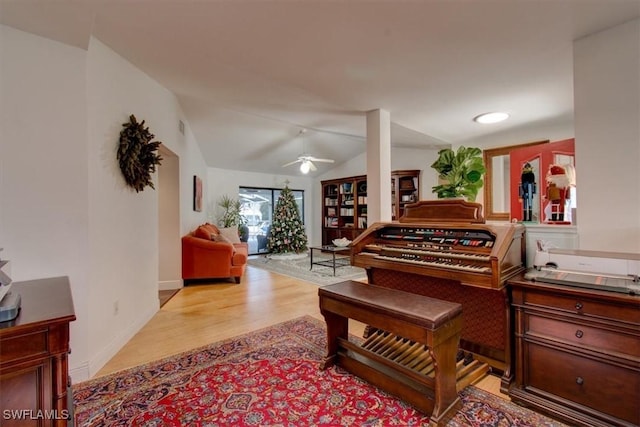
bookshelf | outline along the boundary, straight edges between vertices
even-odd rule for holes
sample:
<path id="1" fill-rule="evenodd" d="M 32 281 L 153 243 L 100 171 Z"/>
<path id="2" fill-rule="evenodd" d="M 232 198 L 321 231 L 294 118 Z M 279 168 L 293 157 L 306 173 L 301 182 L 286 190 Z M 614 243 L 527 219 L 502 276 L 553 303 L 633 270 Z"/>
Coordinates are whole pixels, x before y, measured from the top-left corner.
<path id="1" fill-rule="evenodd" d="M 366 175 L 321 181 L 323 198 L 322 213 L 323 220 L 322 235 L 322 245 L 330 245 L 334 239 L 345 238 L 352 240 L 360 234 L 367 226 L 366 217 L 367 213 Z"/>
<path id="2" fill-rule="evenodd" d="M 367 182 L 366 178 L 361 178 L 356 180 L 356 199 L 357 197 L 356 206 L 356 224 L 355 222 L 356 229 L 361 229 L 363 230 L 367 228 Z"/>
<path id="3" fill-rule="evenodd" d="M 368 227 L 367 208 L 367 175 L 361 175 L 323 181 L 321 182 L 323 199 L 322 208 L 323 223 L 322 228 L 322 245 L 332 244 L 332 240 L 342 238 L 353 240 Z M 393 221 L 397 219 L 404 213 L 404 205 L 418 201 L 420 196 L 419 185 L 420 170 L 400 170 L 391 172 L 392 206 Z"/>
<path id="4" fill-rule="evenodd" d="M 391 176 L 392 202 L 392 220 L 398 220 L 404 213 L 404 208 L 407 204 L 414 203 L 420 200 L 419 182 L 421 170 L 399 170 L 397 171 L 392 171 Z"/>

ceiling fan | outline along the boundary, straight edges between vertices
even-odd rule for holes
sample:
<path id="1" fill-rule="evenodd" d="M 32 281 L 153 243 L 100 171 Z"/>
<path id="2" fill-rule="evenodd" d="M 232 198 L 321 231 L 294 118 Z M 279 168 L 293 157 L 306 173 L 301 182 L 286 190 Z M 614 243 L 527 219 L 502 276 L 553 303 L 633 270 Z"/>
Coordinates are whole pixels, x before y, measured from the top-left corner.
<path id="1" fill-rule="evenodd" d="M 333 159 L 324 159 L 306 155 L 301 155 L 294 161 L 287 163 L 281 167 L 286 167 L 297 163 L 301 163 L 300 168 L 301 172 L 305 174 L 310 171 L 316 171 L 317 169 L 313 162 L 335 163 Z"/>
<path id="2" fill-rule="evenodd" d="M 295 160 L 291 162 L 285 164 L 281 167 L 286 167 L 300 162 L 300 170 L 303 174 L 307 174 L 310 171 L 315 171 L 318 169 L 313 162 L 334 163 L 334 160 L 330 159 L 317 158 L 306 154 L 302 154 Z M 306 129 L 302 129 L 297 136 L 300 136 L 306 133 Z"/>

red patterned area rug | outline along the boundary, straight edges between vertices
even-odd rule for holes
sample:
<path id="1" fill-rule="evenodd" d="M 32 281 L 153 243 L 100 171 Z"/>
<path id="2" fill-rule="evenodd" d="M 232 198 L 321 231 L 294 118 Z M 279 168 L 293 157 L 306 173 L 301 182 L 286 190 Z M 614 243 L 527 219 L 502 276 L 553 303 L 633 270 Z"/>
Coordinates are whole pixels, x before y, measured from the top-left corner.
<path id="1" fill-rule="evenodd" d="M 74 385 L 73 390 L 76 426 L 362 426 L 428 426 L 428 417 L 406 404 L 339 368 L 319 370 L 319 363 L 325 355 L 326 338 L 324 324 L 315 318 L 306 316 L 154 362 Z M 456 426 L 557 426 L 561 424 L 470 385 L 461 392 L 463 407 L 448 425 Z"/>

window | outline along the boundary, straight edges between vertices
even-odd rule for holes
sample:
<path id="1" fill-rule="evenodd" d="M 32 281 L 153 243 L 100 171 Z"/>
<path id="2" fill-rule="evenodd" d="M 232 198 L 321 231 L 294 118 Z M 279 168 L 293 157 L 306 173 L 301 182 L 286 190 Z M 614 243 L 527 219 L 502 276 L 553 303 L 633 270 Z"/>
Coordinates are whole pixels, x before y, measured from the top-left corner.
<path id="1" fill-rule="evenodd" d="M 247 187 L 240 187 L 238 196 L 241 203 L 243 216 L 247 219 L 247 225 L 249 228 L 249 254 L 251 255 L 267 253 L 267 235 L 271 225 L 274 209 L 282 189 L 269 188 Z M 304 223 L 304 190 L 291 190 L 297 203 L 301 217 L 302 222 Z"/>

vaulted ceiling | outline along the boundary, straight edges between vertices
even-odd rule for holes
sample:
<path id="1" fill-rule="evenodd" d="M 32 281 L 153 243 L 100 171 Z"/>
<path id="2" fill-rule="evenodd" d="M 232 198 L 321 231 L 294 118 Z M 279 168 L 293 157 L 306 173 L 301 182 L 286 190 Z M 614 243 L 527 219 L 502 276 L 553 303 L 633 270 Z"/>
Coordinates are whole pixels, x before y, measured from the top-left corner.
<path id="1" fill-rule="evenodd" d="M 430 147 L 473 143 L 473 139 L 538 123 L 573 121 L 573 40 L 639 17 L 640 0 L 554 0 L 312 1 L 236 1 L 141 0 L 137 1 L 0 0 L 0 23 L 86 49 L 92 35 L 176 94 L 209 166 L 278 174 L 299 173 L 295 167 L 281 168 L 304 152 L 317 157 L 332 158 L 339 164 L 365 151 L 367 111 L 380 108 L 391 112 L 393 146 Z M 512 117 L 504 123 L 484 127 L 471 119 L 486 111 L 508 111 Z M 332 166 L 318 164 L 320 174 Z"/>

